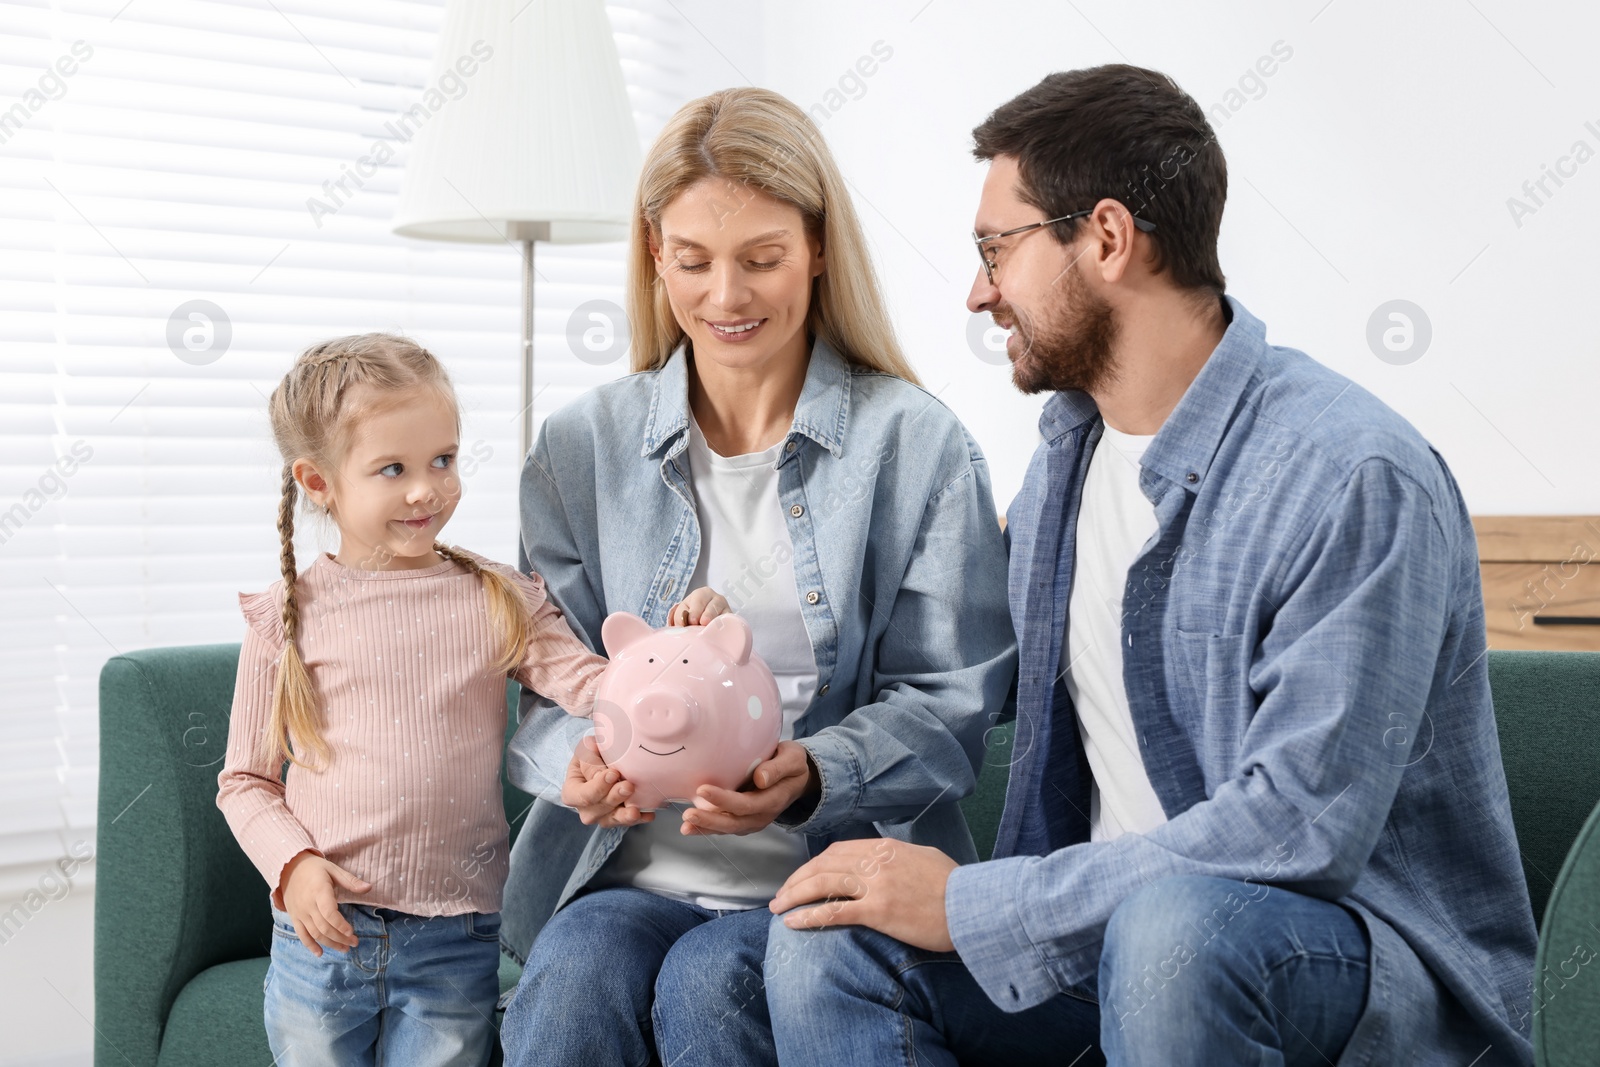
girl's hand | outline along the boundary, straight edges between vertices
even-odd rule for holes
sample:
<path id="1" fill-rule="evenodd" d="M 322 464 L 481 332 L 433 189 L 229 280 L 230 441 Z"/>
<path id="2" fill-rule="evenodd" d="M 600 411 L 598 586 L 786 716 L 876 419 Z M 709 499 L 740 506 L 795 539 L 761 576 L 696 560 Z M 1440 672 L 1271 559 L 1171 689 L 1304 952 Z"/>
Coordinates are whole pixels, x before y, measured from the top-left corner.
<path id="1" fill-rule="evenodd" d="M 782 741 L 771 759 L 759 764 L 753 771 L 751 786 L 736 792 L 707 784 L 699 787 L 692 807 L 686 808 L 682 818 L 684 835 L 730 834 L 745 835 L 765 828 L 779 815 L 802 797 L 820 795 L 820 785 L 806 749 L 795 741 Z"/>
<path id="2" fill-rule="evenodd" d="M 705 625 L 718 616 L 732 611 L 728 601 L 709 587 L 703 587 L 693 591 L 683 600 L 673 605 L 669 610 L 669 625 L 674 626 Z"/>
<path id="3" fill-rule="evenodd" d="M 372 884 L 355 876 L 337 865 L 309 851 L 302 851 L 286 865 L 282 883 L 282 898 L 300 940 L 313 955 L 321 957 L 324 945 L 342 953 L 356 946 L 357 940 L 353 928 L 339 911 L 335 889 L 336 885 L 357 894 L 371 891 Z"/>
<path id="4" fill-rule="evenodd" d="M 593 737 L 582 738 L 574 753 L 561 794 L 562 803 L 576 810 L 583 825 L 599 825 L 603 827 L 630 826 L 653 821 L 655 812 L 641 812 L 637 805 L 627 802 L 634 790 L 634 784 L 621 778 L 620 772 L 608 767 L 600 756 Z"/>

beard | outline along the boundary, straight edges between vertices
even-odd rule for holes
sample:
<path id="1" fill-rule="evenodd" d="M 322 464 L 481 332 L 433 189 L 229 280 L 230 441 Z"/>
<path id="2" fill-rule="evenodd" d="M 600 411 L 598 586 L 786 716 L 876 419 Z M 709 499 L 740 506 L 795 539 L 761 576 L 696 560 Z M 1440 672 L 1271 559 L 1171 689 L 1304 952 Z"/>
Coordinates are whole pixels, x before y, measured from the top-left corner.
<path id="1" fill-rule="evenodd" d="M 1061 300 L 1049 307 L 1037 321 L 1003 304 L 993 312 L 998 322 L 1008 318 L 1015 323 L 1023 352 L 1012 360 L 1013 385 L 1024 394 L 1068 390 L 1090 392 L 1115 377 L 1117 368 L 1112 349 L 1119 330 L 1111 305 L 1087 287 L 1075 262 L 1064 274 L 1065 281 Z"/>

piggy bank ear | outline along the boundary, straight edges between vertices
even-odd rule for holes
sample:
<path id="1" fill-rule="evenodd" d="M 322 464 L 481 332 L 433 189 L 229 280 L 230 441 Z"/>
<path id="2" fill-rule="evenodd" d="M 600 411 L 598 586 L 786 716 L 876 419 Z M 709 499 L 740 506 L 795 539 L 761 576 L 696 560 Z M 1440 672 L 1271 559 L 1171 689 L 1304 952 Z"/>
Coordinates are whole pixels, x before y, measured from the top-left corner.
<path id="1" fill-rule="evenodd" d="M 631 645 L 651 635 L 654 631 L 642 618 L 627 612 L 614 612 L 603 621 L 601 635 L 608 657 L 615 658 Z"/>
<path id="2" fill-rule="evenodd" d="M 737 665 L 743 665 L 748 662 L 752 650 L 753 636 L 748 623 L 737 615 L 725 614 L 717 617 L 705 626 L 702 638 L 723 652 Z"/>

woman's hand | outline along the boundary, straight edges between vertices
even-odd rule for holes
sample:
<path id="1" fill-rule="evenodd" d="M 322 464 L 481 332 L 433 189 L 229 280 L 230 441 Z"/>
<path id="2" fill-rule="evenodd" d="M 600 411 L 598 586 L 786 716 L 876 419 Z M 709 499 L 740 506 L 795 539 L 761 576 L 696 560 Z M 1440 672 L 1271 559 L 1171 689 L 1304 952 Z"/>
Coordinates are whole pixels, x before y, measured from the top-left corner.
<path id="1" fill-rule="evenodd" d="M 627 826 L 653 821 L 655 812 L 641 812 L 636 804 L 627 802 L 635 788 L 633 783 L 624 780 L 619 772 L 603 763 L 593 736 L 585 736 L 579 743 L 571 760 L 561 794 L 562 803 L 576 810 L 583 824 L 606 827 Z"/>
<path id="2" fill-rule="evenodd" d="M 684 599 L 676 603 L 669 609 L 668 624 L 674 626 L 705 625 L 718 616 L 731 611 L 729 602 L 709 587 L 703 587 L 693 591 Z"/>
<path id="3" fill-rule="evenodd" d="M 688 835 L 719 834 L 745 835 L 765 828 L 780 814 L 802 797 L 820 793 L 820 784 L 806 749 L 795 741 L 782 741 L 771 759 L 757 765 L 752 776 L 752 788 L 736 791 L 705 785 L 698 788 L 693 807 L 684 810 L 682 833 Z"/>
<path id="4" fill-rule="evenodd" d="M 356 946 L 357 940 L 353 928 L 339 911 L 335 888 L 340 887 L 358 894 L 370 891 L 372 885 L 313 852 L 301 851 L 285 867 L 281 881 L 283 901 L 300 940 L 313 955 L 321 957 L 324 945 L 340 953 Z"/>

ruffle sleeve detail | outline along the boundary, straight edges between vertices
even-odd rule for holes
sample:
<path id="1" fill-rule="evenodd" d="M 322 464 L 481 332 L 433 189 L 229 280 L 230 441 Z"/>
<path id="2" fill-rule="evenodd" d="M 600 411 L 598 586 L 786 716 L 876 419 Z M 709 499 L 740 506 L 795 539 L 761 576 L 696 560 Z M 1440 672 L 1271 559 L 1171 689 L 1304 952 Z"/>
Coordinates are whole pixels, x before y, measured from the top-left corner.
<path id="1" fill-rule="evenodd" d="M 510 565 L 488 559 L 473 553 L 479 560 L 482 567 L 489 569 L 511 580 L 523 594 L 529 616 L 535 618 L 547 600 L 547 593 L 544 579 L 536 573 L 526 575 Z"/>
<path id="2" fill-rule="evenodd" d="M 283 584 L 281 579 L 266 590 L 256 593 L 239 593 L 240 607 L 248 625 L 275 649 L 281 649 L 284 643 L 281 594 Z"/>
<path id="3" fill-rule="evenodd" d="M 530 615 L 536 615 L 541 607 L 546 603 L 548 598 L 544 579 L 538 573 L 526 574 L 516 572 L 515 580 L 518 586 L 523 592 L 528 604 Z"/>

